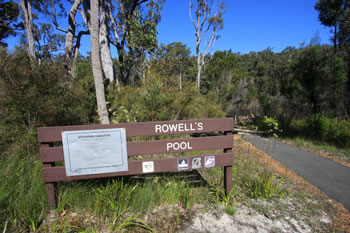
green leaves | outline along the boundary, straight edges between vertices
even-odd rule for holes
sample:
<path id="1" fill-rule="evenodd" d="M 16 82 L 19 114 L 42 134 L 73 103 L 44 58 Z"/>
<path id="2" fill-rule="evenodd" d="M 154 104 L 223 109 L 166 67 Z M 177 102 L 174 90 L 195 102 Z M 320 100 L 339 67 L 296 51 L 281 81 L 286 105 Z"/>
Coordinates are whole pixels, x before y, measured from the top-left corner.
<path id="1" fill-rule="evenodd" d="M 195 119 L 215 117 L 223 117 L 224 115 L 219 105 L 218 105 L 210 98 L 202 95 L 198 92 L 193 84 L 185 82 L 183 90 L 179 91 L 179 88 L 165 85 L 159 78 L 153 77 L 149 77 L 146 84 L 141 87 L 124 87 L 119 91 L 111 92 L 108 96 L 110 104 L 109 110 L 113 113 L 112 121 L 116 123 L 133 121 L 137 122 L 186 119 Z"/>

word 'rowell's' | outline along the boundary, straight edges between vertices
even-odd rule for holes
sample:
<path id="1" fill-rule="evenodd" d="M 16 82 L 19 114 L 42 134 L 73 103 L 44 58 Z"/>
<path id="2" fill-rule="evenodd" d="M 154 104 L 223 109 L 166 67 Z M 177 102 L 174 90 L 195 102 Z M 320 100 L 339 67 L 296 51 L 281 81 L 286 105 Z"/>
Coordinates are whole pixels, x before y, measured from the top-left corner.
<path id="1" fill-rule="evenodd" d="M 193 123 L 187 123 L 169 124 L 159 124 L 155 125 L 155 133 L 159 133 L 178 132 L 185 132 L 198 131 L 202 131 L 203 129 L 203 122 L 195 122 Z"/>

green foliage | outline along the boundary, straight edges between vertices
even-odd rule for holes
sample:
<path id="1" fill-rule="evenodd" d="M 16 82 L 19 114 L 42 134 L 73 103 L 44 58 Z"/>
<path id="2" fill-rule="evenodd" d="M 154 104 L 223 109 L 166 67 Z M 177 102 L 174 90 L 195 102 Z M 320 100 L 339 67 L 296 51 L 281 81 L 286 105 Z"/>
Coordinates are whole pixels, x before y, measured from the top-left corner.
<path id="1" fill-rule="evenodd" d="M 225 208 L 226 213 L 230 215 L 234 215 L 236 211 L 237 205 L 237 200 L 236 202 L 235 197 L 237 194 L 237 187 L 233 186 L 229 193 L 225 193 L 227 192 L 222 188 L 221 187 L 217 187 L 211 188 L 211 194 L 214 195 L 216 203 L 221 203 Z"/>
<path id="2" fill-rule="evenodd" d="M 314 139 L 331 144 L 346 148 L 350 148 L 350 122 L 347 120 L 342 120 L 332 119 L 322 114 L 316 114 L 305 120 L 293 120 L 288 122 L 290 123 L 285 123 L 283 127 L 286 136 L 302 136 Z"/>
<path id="3" fill-rule="evenodd" d="M 159 78 L 149 78 L 143 86 L 139 87 L 122 87 L 119 91 L 113 87 L 110 87 L 108 98 L 109 106 L 109 111 L 113 113 L 111 119 L 113 123 L 122 122 L 140 122 L 162 120 L 191 119 L 195 119 L 215 117 L 221 117 L 225 115 L 221 110 L 219 105 L 215 104 L 215 100 L 210 99 L 211 96 L 205 97 L 198 92 L 193 84 L 187 83 L 181 91 L 176 87 L 165 86 Z"/>
<path id="4" fill-rule="evenodd" d="M 19 7 L 17 3 L 12 1 L 7 1 L 9 2 L 1 2 L 0 5 L 0 17 L 1 21 L 0 30 L 0 45 L 2 46 L 7 44 L 2 41 L 6 38 L 10 36 L 14 36 L 16 35 L 16 31 L 15 30 L 19 28 L 21 24 L 16 24 L 20 11 L 19 12 Z"/>
<path id="5" fill-rule="evenodd" d="M 123 84 L 127 85 L 134 81 L 135 77 L 141 79 L 141 75 L 134 71 L 135 70 L 139 69 L 143 70 L 142 66 L 144 66 L 146 60 L 146 56 L 153 53 L 157 47 L 157 25 L 160 21 L 161 17 L 160 13 L 163 6 L 164 0 L 154 0 L 150 1 L 146 4 L 142 4 L 147 1 L 136 0 L 134 1 L 119 1 L 116 5 L 120 5 L 117 7 L 113 6 L 114 3 L 109 6 L 112 9 L 117 9 L 116 13 L 113 11 L 118 22 L 115 26 L 118 34 L 117 44 L 119 76 L 120 80 Z"/>
<path id="6" fill-rule="evenodd" d="M 35 231 L 39 224 L 45 216 L 46 208 L 46 195 L 41 173 L 42 164 L 39 160 L 38 146 L 36 135 L 36 128 L 40 126 L 67 125 L 85 123 L 89 123 L 95 114 L 95 107 L 92 113 L 88 106 L 96 106 L 95 99 L 92 103 L 79 104 L 86 101 L 92 95 L 84 90 L 84 94 L 76 95 L 84 89 L 84 77 L 79 77 L 75 80 L 67 80 L 64 69 L 54 61 L 43 62 L 40 66 L 32 68 L 25 50 L 17 50 L 11 54 L 7 54 L 4 50 L 0 50 L 0 155 L 0 228 L 4 230 L 4 223 L 9 230 L 17 232 Z M 66 208 L 69 202 L 67 198 L 60 208 Z M 61 201 L 68 196 L 60 195 Z"/>
<path id="7" fill-rule="evenodd" d="M 137 186 L 137 185 L 133 186 L 125 185 L 123 180 L 114 180 L 108 183 L 105 187 L 101 187 L 95 190 L 96 199 L 96 203 L 95 212 L 100 215 L 104 215 L 111 212 L 114 214 L 114 218 L 119 215 L 128 208 L 132 200 L 131 197 Z"/>
<path id="8" fill-rule="evenodd" d="M 279 135 L 282 131 L 279 126 L 279 124 L 278 120 L 277 120 L 272 117 L 270 117 L 264 116 L 264 119 L 260 122 L 259 127 L 258 129 L 264 131 L 264 133 L 265 133 L 270 136 L 278 137 L 278 133 Z"/>
<path id="9" fill-rule="evenodd" d="M 333 34 L 332 40 L 334 44 L 334 48 L 336 52 L 337 47 L 343 46 L 346 42 L 345 38 L 349 37 L 349 32 L 344 25 L 349 25 L 348 16 L 349 8 L 350 6 L 348 0 L 318 0 L 315 6 L 315 8 L 319 13 L 318 17 L 321 23 L 326 26 L 331 27 L 331 31 Z"/>
<path id="10" fill-rule="evenodd" d="M 279 79 L 274 82 L 278 84 L 277 89 L 281 96 L 275 99 L 276 101 L 270 105 L 272 109 L 280 109 L 277 112 L 270 114 L 276 117 L 282 115 L 295 118 L 301 118 L 318 113 L 323 112 L 330 116 L 342 116 L 345 112 L 345 104 L 346 76 L 345 65 L 343 59 L 332 55 L 332 51 L 330 46 L 311 45 L 297 50 L 290 50 L 275 56 L 279 56 L 285 61 L 280 65 L 284 65 L 275 71 L 273 70 L 272 76 L 275 76 Z M 281 68 L 287 70 L 282 73 Z"/>
<path id="11" fill-rule="evenodd" d="M 141 228 L 147 231 L 148 232 L 155 232 L 155 230 L 150 227 L 146 222 L 139 218 L 136 218 L 132 216 L 130 216 L 119 224 L 118 224 L 114 227 L 114 231 L 116 232 L 120 232 L 121 230 L 126 229 L 132 227 L 136 227 Z M 119 218 L 115 219 L 118 220 L 118 219 Z"/>
<path id="12" fill-rule="evenodd" d="M 281 183 L 277 180 L 276 180 L 274 175 L 266 169 L 263 169 L 265 170 L 256 176 L 256 177 L 249 176 L 248 175 L 244 181 L 244 184 L 248 191 L 248 195 L 253 198 L 270 198 L 276 195 L 282 197 L 280 196 L 284 196 L 284 192 L 281 188 Z"/>
<path id="13" fill-rule="evenodd" d="M 182 87 L 183 83 L 187 81 L 194 80 L 195 75 L 194 70 L 194 61 L 190 56 L 190 49 L 186 45 L 179 42 L 175 42 L 165 45 L 161 45 L 154 57 L 152 59 L 152 71 L 162 77 L 163 80 L 166 80 L 166 84 L 170 86 L 177 86 Z"/>
<path id="14" fill-rule="evenodd" d="M 34 134 L 24 136 L 20 141 L 12 145 L 11 149 L 6 152 L 12 155 L 10 156 L 0 158 L 0 228 L 4 230 L 4 225 L 7 221 L 8 223 L 7 229 L 19 232 L 20 230 L 29 231 L 35 231 L 45 214 L 46 210 L 46 199 L 45 188 L 42 180 L 41 171 L 42 165 L 40 161 L 38 161 L 38 148 L 36 142 L 36 138 Z"/>
<path id="15" fill-rule="evenodd" d="M 339 120 L 334 120 L 320 114 L 314 114 L 308 121 L 308 127 L 309 131 L 313 137 L 317 138 L 323 141 L 327 141 L 343 147 L 350 147 L 350 125 L 349 121 Z"/>
<path id="16" fill-rule="evenodd" d="M 85 59 L 81 58 L 82 59 L 78 59 L 76 66 L 76 77 L 73 79 L 71 84 L 72 88 L 70 89 L 74 98 L 74 102 L 70 103 L 74 105 L 73 110 L 74 108 L 74 114 L 78 115 L 80 124 L 88 124 L 92 122 L 98 122 L 97 107 L 94 81 L 91 67 L 91 63 L 89 59 Z M 72 124 L 71 122 L 66 124 Z"/>
<path id="17" fill-rule="evenodd" d="M 71 124 L 90 123 L 92 116 L 96 115 L 95 111 L 95 100 L 92 101 L 91 93 L 86 92 L 86 87 L 93 83 L 85 84 L 91 76 L 80 77 L 73 81 L 65 79 L 65 71 L 59 64 L 52 61 L 46 62 L 32 70 L 30 62 L 25 51 L 19 50 L 12 54 L 7 54 L 1 49 L 0 54 L 0 91 L 1 95 L 0 102 L 0 136 L 1 142 L 0 147 L 5 147 L 15 141 L 15 137 L 20 137 L 24 134 L 30 134 L 34 132 L 38 126 L 71 125 Z"/>
<path id="18" fill-rule="evenodd" d="M 33 25 L 34 36 L 37 49 L 37 55 L 40 60 L 47 60 L 52 58 L 54 52 L 61 48 L 65 41 L 65 36 L 61 34 L 57 33 L 56 34 L 54 28 L 51 24 L 45 23 L 38 23 Z"/>
<path id="19" fill-rule="evenodd" d="M 319 135 L 322 140 L 325 140 L 326 137 L 329 136 L 330 130 L 330 119 L 325 116 L 321 114 L 315 114 L 309 119 L 308 124 L 309 129 L 312 133 L 312 135 Z"/>

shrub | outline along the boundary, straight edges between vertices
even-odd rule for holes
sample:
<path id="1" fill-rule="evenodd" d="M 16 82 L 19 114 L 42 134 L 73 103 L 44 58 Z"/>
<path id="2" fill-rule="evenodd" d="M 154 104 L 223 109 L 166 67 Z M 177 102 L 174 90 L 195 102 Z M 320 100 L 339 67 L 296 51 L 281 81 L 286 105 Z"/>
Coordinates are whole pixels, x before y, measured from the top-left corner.
<path id="1" fill-rule="evenodd" d="M 108 96 L 109 110 L 111 113 L 111 119 L 113 123 L 124 122 L 137 122 L 154 121 L 171 120 L 192 119 L 216 117 L 223 117 L 225 114 L 210 96 L 204 96 L 199 93 L 194 84 L 188 83 L 185 84 L 183 89 L 179 90 L 177 87 L 165 86 L 159 78 L 155 77 L 151 77 L 140 87 L 123 87 L 119 89 L 113 86 L 109 87 Z"/>
<path id="2" fill-rule="evenodd" d="M 288 136 L 304 136 L 313 138 L 320 141 L 325 142 L 339 146 L 344 147 L 350 147 L 350 121 L 344 120 L 331 119 L 324 115 L 320 114 L 315 114 L 307 120 L 292 120 L 288 126 L 284 125 L 287 129 L 283 132 L 287 132 Z"/>
<path id="3" fill-rule="evenodd" d="M 53 61 L 47 61 L 33 69 L 25 51 L 19 50 L 12 54 L 0 53 L 0 94 L 0 152 L 6 150 L 7 146 L 16 141 L 16 137 L 20 137 L 24 134 L 30 134 L 34 132 L 38 126 L 45 126 L 68 125 L 85 123 L 89 123 L 96 114 L 96 100 L 90 98 L 95 96 L 89 91 L 89 87 L 93 86 L 93 81 L 89 82 L 88 79 L 93 78 L 86 75 L 72 80 L 67 78 L 65 71 L 60 64 Z"/>
<path id="4" fill-rule="evenodd" d="M 349 121 L 341 120 L 330 120 L 329 132 L 328 137 L 327 139 L 334 143 L 343 147 L 350 147 L 350 123 Z"/>
<path id="5" fill-rule="evenodd" d="M 272 173 L 265 169 L 262 173 L 257 175 L 256 177 L 248 176 L 245 178 L 244 182 L 243 182 L 248 191 L 248 195 L 253 198 L 270 198 L 276 195 L 281 196 L 285 195 L 284 191 L 281 188 L 281 182 L 278 181 Z"/>
<path id="6" fill-rule="evenodd" d="M 331 120 L 325 116 L 321 114 L 315 114 L 308 120 L 308 124 L 309 132 L 313 135 L 319 137 L 324 141 L 330 134 Z"/>
<path id="7" fill-rule="evenodd" d="M 24 232 L 35 231 L 45 214 L 46 208 L 46 199 L 45 188 L 42 180 L 41 171 L 42 165 L 40 161 L 38 161 L 38 150 L 36 142 L 36 136 L 34 134 L 23 136 L 20 142 L 19 140 L 15 146 L 13 143 L 11 150 L 7 152 L 12 154 L 0 160 L 0 229 L 4 229 L 6 223 L 9 230 L 15 232 Z"/>
<path id="8" fill-rule="evenodd" d="M 264 116 L 264 119 L 261 121 L 259 129 L 263 131 L 268 135 L 276 137 L 283 131 L 279 128 L 279 124 L 277 120 L 272 117 L 270 117 Z"/>

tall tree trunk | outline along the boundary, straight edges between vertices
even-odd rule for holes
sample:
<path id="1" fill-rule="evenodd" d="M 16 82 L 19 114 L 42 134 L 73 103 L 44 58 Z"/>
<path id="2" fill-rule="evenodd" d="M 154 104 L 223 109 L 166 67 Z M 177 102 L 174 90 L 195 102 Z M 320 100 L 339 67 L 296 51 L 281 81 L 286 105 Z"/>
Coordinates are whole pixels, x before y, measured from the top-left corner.
<path id="1" fill-rule="evenodd" d="M 334 48 L 333 46 L 334 52 L 335 55 L 337 52 L 337 32 L 338 34 L 337 29 L 337 24 L 335 24 L 334 27 L 334 31 L 333 44 Z"/>
<path id="2" fill-rule="evenodd" d="M 37 60 L 35 52 L 35 46 L 34 41 L 33 28 L 32 9 L 31 0 L 21 0 L 20 5 L 21 9 L 22 7 L 23 13 L 24 27 L 26 32 L 28 45 L 28 54 L 32 64 L 33 67 L 37 61 Z"/>
<path id="3" fill-rule="evenodd" d="M 180 70 L 179 77 L 179 89 L 182 90 L 182 73 Z"/>
<path id="4" fill-rule="evenodd" d="M 99 35 L 101 50 L 101 55 L 102 67 L 106 78 L 110 80 L 110 82 L 116 81 L 115 77 L 115 73 L 112 60 L 109 43 L 109 32 L 107 22 L 107 12 L 106 2 L 105 0 L 101 0 L 100 13 L 100 35 Z"/>
<path id="5" fill-rule="evenodd" d="M 350 62 L 348 62 L 348 68 L 347 79 L 348 77 L 347 83 L 347 87 L 346 91 L 347 89 L 346 93 L 347 93 L 345 97 L 346 101 L 346 105 L 347 117 L 349 117 L 350 115 Z"/>
<path id="6" fill-rule="evenodd" d="M 197 55 L 197 70 L 196 85 L 198 90 L 200 90 L 200 86 L 201 74 L 203 64 L 202 63 L 201 59 L 201 55 L 199 52 Z"/>
<path id="7" fill-rule="evenodd" d="M 66 35 L 65 48 L 65 61 L 67 65 L 67 69 L 69 74 L 73 76 L 74 76 L 74 72 L 75 62 L 77 55 L 78 51 L 77 50 L 73 48 L 73 44 L 76 30 L 76 21 L 75 19 L 77 11 L 78 10 L 82 0 L 75 0 L 70 10 L 68 18 L 68 30 Z"/>
<path id="8" fill-rule="evenodd" d="M 200 51 L 200 46 L 201 40 L 199 28 L 199 19 L 198 17 L 198 22 L 196 26 L 196 46 L 197 64 L 197 70 L 196 85 L 198 90 L 200 90 L 200 81 L 201 77 L 202 63 L 202 57 Z M 205 57 L 205 54 L 204 55 Z"/>
<path id="9" fill-rule="evenodd" d="M 91 39 L 91 57 L 93 73 L 95 85 L 96 92 L 96 96 L 98 108 L 98 113 L 102 124 L 110 124 L 105 98 L 105 94 L 103 81 L 101 64 L 100 55 L 99 32 L 99 0 L 92 0 L 91 3 L 91 8 L 90 25 L 89 27 Z"/>
<path id="10" fill-rule="evenodd" d="M 123 47 L 119 44 L 119 45 L 117 44 L 118 57 L 119 63 L 119 77 L 122 83 L 122 84 L 127 85 L 129 84 L 129 81 L 126 75 L 125 76 L 126 71 L 125 66 L 125 58 L 124 60 L 125 51 Z"/>

